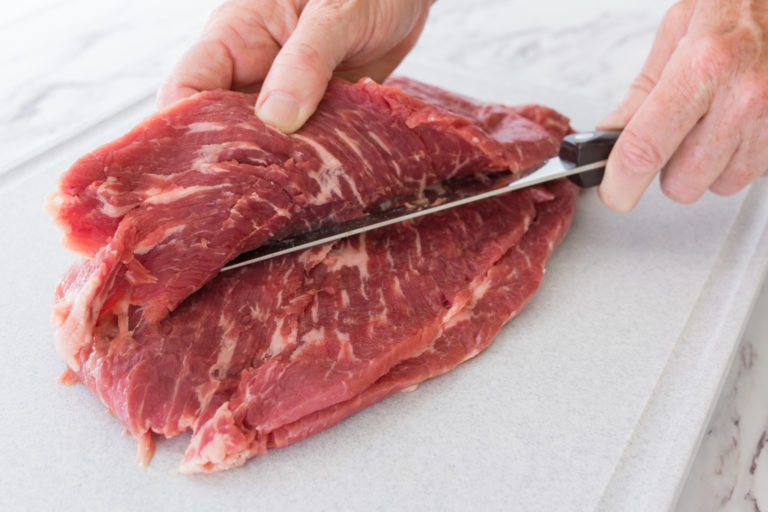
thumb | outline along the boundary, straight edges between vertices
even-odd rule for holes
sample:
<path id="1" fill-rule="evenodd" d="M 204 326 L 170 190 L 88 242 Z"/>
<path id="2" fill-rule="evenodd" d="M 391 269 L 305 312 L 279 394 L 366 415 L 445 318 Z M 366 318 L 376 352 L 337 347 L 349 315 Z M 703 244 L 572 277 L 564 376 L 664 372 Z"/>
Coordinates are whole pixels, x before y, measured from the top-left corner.
<path id="1" fill-rule="evenodd" d="M 299 19 L 298 25 L 276 57 L 265 79 L 255 107 L 256 114 L 262 121 L 288 133 L 298 130 L 314 112 L 325 91 L 334 69 L 344 58 L 347 52 L 346 37 L 346 22 L 338 19 L 333 10 L 319 8 L 310 12 L 311 3 Z"/>
<path id="2" fill-rule="evenodd" d="M 633 82 L 626 96 L 617 109 L 610 113 L 597 124 L 597 129 L 623 129 L 640 107 L 657 84 L 670 58 L 680 41 L 687 31 L 688 26 L 693 9 L 690 2 L 682 1 L 672 6 L 667 12 L 656 34 L 653 45 L 640 73 Z"/>

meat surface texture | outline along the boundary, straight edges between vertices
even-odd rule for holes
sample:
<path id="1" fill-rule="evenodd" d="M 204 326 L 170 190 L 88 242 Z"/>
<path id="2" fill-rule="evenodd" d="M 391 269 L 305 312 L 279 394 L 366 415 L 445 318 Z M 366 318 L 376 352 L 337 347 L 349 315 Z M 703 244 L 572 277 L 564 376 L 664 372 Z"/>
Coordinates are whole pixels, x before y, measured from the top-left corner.
<path id="1" fill-rule="evenodd" d="M 502 170 L 521 172 L 556 154 L 561 139 L 569 129 L 567 119 L 546 107 L 484 104 L 402 77 L 382 86 L 365 79 L 355 84 L 334 79 L 317 113 L 299 133 L 287 136 L 264 125 L 253 115 L 254 95 L 227 91 L 204 92 L 154 115 L 121 138 L 81 158 L 64 175 L 50 206 L 65 235 L 65 245 L 87 256 L 68 271 L 57 288 L 54 316 L 57 349 L 69 366 L 68 377 L 86 383 L 139 442 L 139 459 L 147 462 L 153 453 L 152 433 L 170 437 L 191 429 L 193 436 L 181 467 L 186 472 L 215 471 L 240 465 L 251 456 L 298 441 L 391 394 L 449 370 L 486 348 L 500 328 L 528 303 L 543 277 L 545 262 L 568 229 L 578 189 L 564 180 L 439 213 L 310 250 L 219 274 L 222 264 L 270 239 L 332 221 L 355 217 L 383 202 L 410 199 L 438 180 Z"/>

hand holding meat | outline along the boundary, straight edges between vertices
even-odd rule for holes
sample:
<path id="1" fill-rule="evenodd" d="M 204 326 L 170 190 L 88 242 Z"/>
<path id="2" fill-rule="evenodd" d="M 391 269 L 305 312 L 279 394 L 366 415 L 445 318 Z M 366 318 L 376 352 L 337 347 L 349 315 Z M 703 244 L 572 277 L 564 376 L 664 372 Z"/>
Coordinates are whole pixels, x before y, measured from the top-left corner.
<path id="1" fill-rule="evenodd" d="M 625 128 L 609 160 L 604 180 L 599 190 L 601 198 L 608 207 L 618 211 L 628 211 L 634 207 L 657 173 L 661 172 L 661 187 L 670 198 L 683 203 L 695 202 L 708 189 L 720 195 L 734 194 L 768 171 L 768 14 L 768 2 L 685 0 L 672 7 L 666 16 L 644 67 L 620 107 L 600 124 L 604 128 Z"/>
<path id="2" fill-rule="evenodd" d="M 256 106 L 256 114 L 265 122 L 288 133 L 299 129 L 315 110 L 332 75 L 354 80 L 367 76 L 381 81 L 395 68 L 415 43 L 424 25 L 431 0 L 380 0 L 375 2 L 351 0 L 228 0 L 212 14 L 199 40 L 185 53 L 159 91 L 158 104 L 164 107 L 201 90 L 222 89 L 247 90 L 263 82 Z"/>

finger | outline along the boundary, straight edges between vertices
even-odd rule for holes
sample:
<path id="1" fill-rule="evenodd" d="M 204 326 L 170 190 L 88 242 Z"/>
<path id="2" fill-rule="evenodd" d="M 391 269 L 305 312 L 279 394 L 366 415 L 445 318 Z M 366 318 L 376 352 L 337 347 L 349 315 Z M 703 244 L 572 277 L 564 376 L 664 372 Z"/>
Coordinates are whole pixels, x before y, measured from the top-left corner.
<path id="1" fill-rule="evenodd" d="M 766 174 L 766 169 L 768 165 L 768 132 L 765 128 L 764 121 L 768 115 L 768 86 L 763 79 L 755 77 L 748 77 L 736 84 L 733 89 L 732 97 L 734 117 L 743 141 L 725 170 L 710 187 L 713 192 L 720 195 L 728 195 L 736 193 L 758 178 Z"/>
<path id="2" fill-rule="evenodd" d="M 657 85 L 629 122 L 619 138 L 608 160 L 604 179 L 599 189 L 601 200 L 611 209 L 622 212 L 632 210 L 654 177 L 668 161 L 682 141 L 708 109 L 721 76 L 728 75 L 725 71 L 730 64 L 726 57 L 725 51 L 716 40 L 699 39 L 693 44 L 680 45 L 672 56 Z"/>
<path id="3" fill-rule="evenodd" d="M 691 2 L 681 1 L 671 7 L 667 12 L 657 32 L 650 52 L 641 71 L 632 84 L 626 96 L 617 109 L 610 113 L 598 123 L 597 129 L 620 129 L 624 127 L 653 89 L 661 76 L 670 57 L 673 53 L 681 38 L 685 35 L 693 9 Z"/>
<path id="4" fill-rule="evenodd" d="M 709 187 L 712 192 L 719 195 L 733 195 L 760 177 L 768 175 L 766 168 L 768 164 L 768 136 L 762 134 L 742 143 L 725 169 Z"/>
<path id="5" fill-rule="evenodd" d="M 699 199 L 728 166 L 741 141 L 740 136 L 741 128 L 738 117 L 733 114 L 732 103 L 728 95 L 722 94 L 714 101 L 711 109 L 685 138 L 661 173 L 660 184 L 662 189 L 667 196 L 680 203 L 691 203 Z"/>
<path id="6" fill-rule="evenodd" d="M 287 133 L 293 132 L 303 125 L 316 108 L 324 93 L 334 69 L 343 59 L 347 50 L 345 22 L 338 17 L 336 9 L 318 9 L 311 10 L 309 5 L 299 19 L 298 25 L 274 60 L 265 80 L 256 105 L 256 113 L 261 120 Z"/>
<path id="7" fill-rule="evenodd" d="M 346 58 L 343 63 L 336 68 L 333 75 L 354 82 L 363 77 L 369 77 L 378 82 L 384 81 L 395 69 L 416 44 L 427 21 L 428 6 L 416 7 L 416 13 L 406 13 L 405 18 L 414 18 L 413 25 L 406 30 L 402 35 L 394 31 L 388 31 L 393 44 L 392 48 L 381 45 L 377 45 L 380 52 L 376 52 L 372 55 L 367 52 L 360 53 L 355 56 Z M 411 4 L 413 9 L 415 4 Z"/>
<path id="8" fill-rule="evenodd" d="M 713 193 L 724 196 L 732 195 L 737 193 L 757 179 L 764 175 L 766 158 L 768 158 L 768 153 L 765 149 L 765 140 L 762 146 L 758 148 L 755 144 L 744 144 L 738 148 L 731 161 L 725 170 L 715 181 L 710 188 Z"/>
<path id="9" fill-rule="evenodd" d="M 334 76 L 340 77 L 350 81 L 356 81 L 363 77 L 369 77 L 378 82 L 381 82 L 388 77 L 391 73 L 402 61 L 405 57 L 415 45 L 426 23 L 428 11 L 422 10 L 415 22 L 413 27 L 401 41 L 381 56 L 362 66 L 357 66 L 353 65 L 348 67 L 343 64 L 335 70 Z"/>
<path id="10" fill-rule="evenodd" d="M 229 89 L 232 83 L 234 63 L 228 50 L 220 43 L 213 41 L 202 41 L 194 44 L 182 57 L 166 80 L 161 85 L 157 95 L 157 105 L 162 108 L 200 91 L 220 88 Z"/>
<path id="11" fill-rule="evenodd" d="M 274 39 L 295 28 L 296 13 L 289 8 L 274 4 L 269 10 L 260 2 L 243 2 L 231 0 L 223 4 L 212 13 L 200 38 L 182 57 L 162 85 L 158 93 L 158 104 L 162 107 L 200 91 L 220 88 L 227 89 L 243 89 L 264 79 L 271 63 L 280 47 Z"/>

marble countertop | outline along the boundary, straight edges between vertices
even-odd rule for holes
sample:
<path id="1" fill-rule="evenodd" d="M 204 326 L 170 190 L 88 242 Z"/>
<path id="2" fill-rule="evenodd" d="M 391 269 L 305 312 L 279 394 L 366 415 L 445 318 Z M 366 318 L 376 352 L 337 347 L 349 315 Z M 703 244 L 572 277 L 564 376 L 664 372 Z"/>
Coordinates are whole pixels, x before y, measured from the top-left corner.
<path id="1" fill-rule="evenodd" d="M 146 112 L 160 80 L 201 28 L 208 13 L 219 2 L 210 0 L 164 1 L 137 0 L 128 4 L 114 0 L 34 0 L 5 7 L 0 22 L 0 66 L 8 71 L 0 86 L 3 102 L 0 106 L 0 187 L 20 178 L 30 159 L 60 146 L 76 135 L 127 112 Z M 543 91 L 541 98 L 564 95 L 576 102 L 610 107 L 620 100 L 649 50 L 656 27 L 671 2 L 659 0 L 627 5 L 610 0 L 561 1 L 543 0 L 534 4 L 502 0 L 485 0 L 468 8 L 465 0 L 441 0 L 436 3 L 423 36 L 404 67 L 410 71 L 429 61 L 443 63 L 492 80 L 495 76 L 513 77 L 518 90 Z M 655 463 L 691 468 L 686 482 L 672 482 L 657 498 L 643 503 L 674 504 L 670 489 L 679 494 L 678 510 L 740 510 L 743 505 L 768 509 L 768 450 L 764 450 L 768 413 L 760 391 L 768 387 L 768 326 L 760 315 L 753 315 L 740 348 L 732 353 L 733 362 L 717 404 L 712 403 L 711 425 L 700 425 L 703 446 L 694 460 L 660 461 L 647 459 L 646 453 L 633 451 L 644 443 L 662 444 L 664 411 L 644 410 L 648 431 L 636 431 L 611 479 L 612 489 L 594 502 L 592 509 L 612 510 L 616 504 L 642 507 L 627 494 L 616 496 Z M 768 311 L 768 287 L 764 286 L 755 311 Z M 674 380 L 675 355 L 671 355 L 665 378 Z M 0 296 L 0 308 L 9 305 L 13 298 Z"/>
<path id="2" fill-rule="evenodd" d="M 0 170 L 19 160 L 154 93 L 162 77 L 200 31 L 210 10 L 220 2 L 214 0 L 166 1 L 136 0 L 129 5 L 115 0 L 35 0 L 6 6 L 0 22 L 0 67 L 9 71 L 0 85 L 0 166 Z M 487 0 L 469 10 L 460 0 L 440 0 L 433 9 L 428 26 L 412 55 L 481 71 L 501 69 L 514 75 L 520 82 L 542 85 L 614 103 L 619 101 L 645 56 L 656 28 L 669 2 L 654 0 L 632 9 L 606 0 L 588 0 L 575 6 L 563 1 L 546 1 L 522 9 L 511 0 Z"/>

